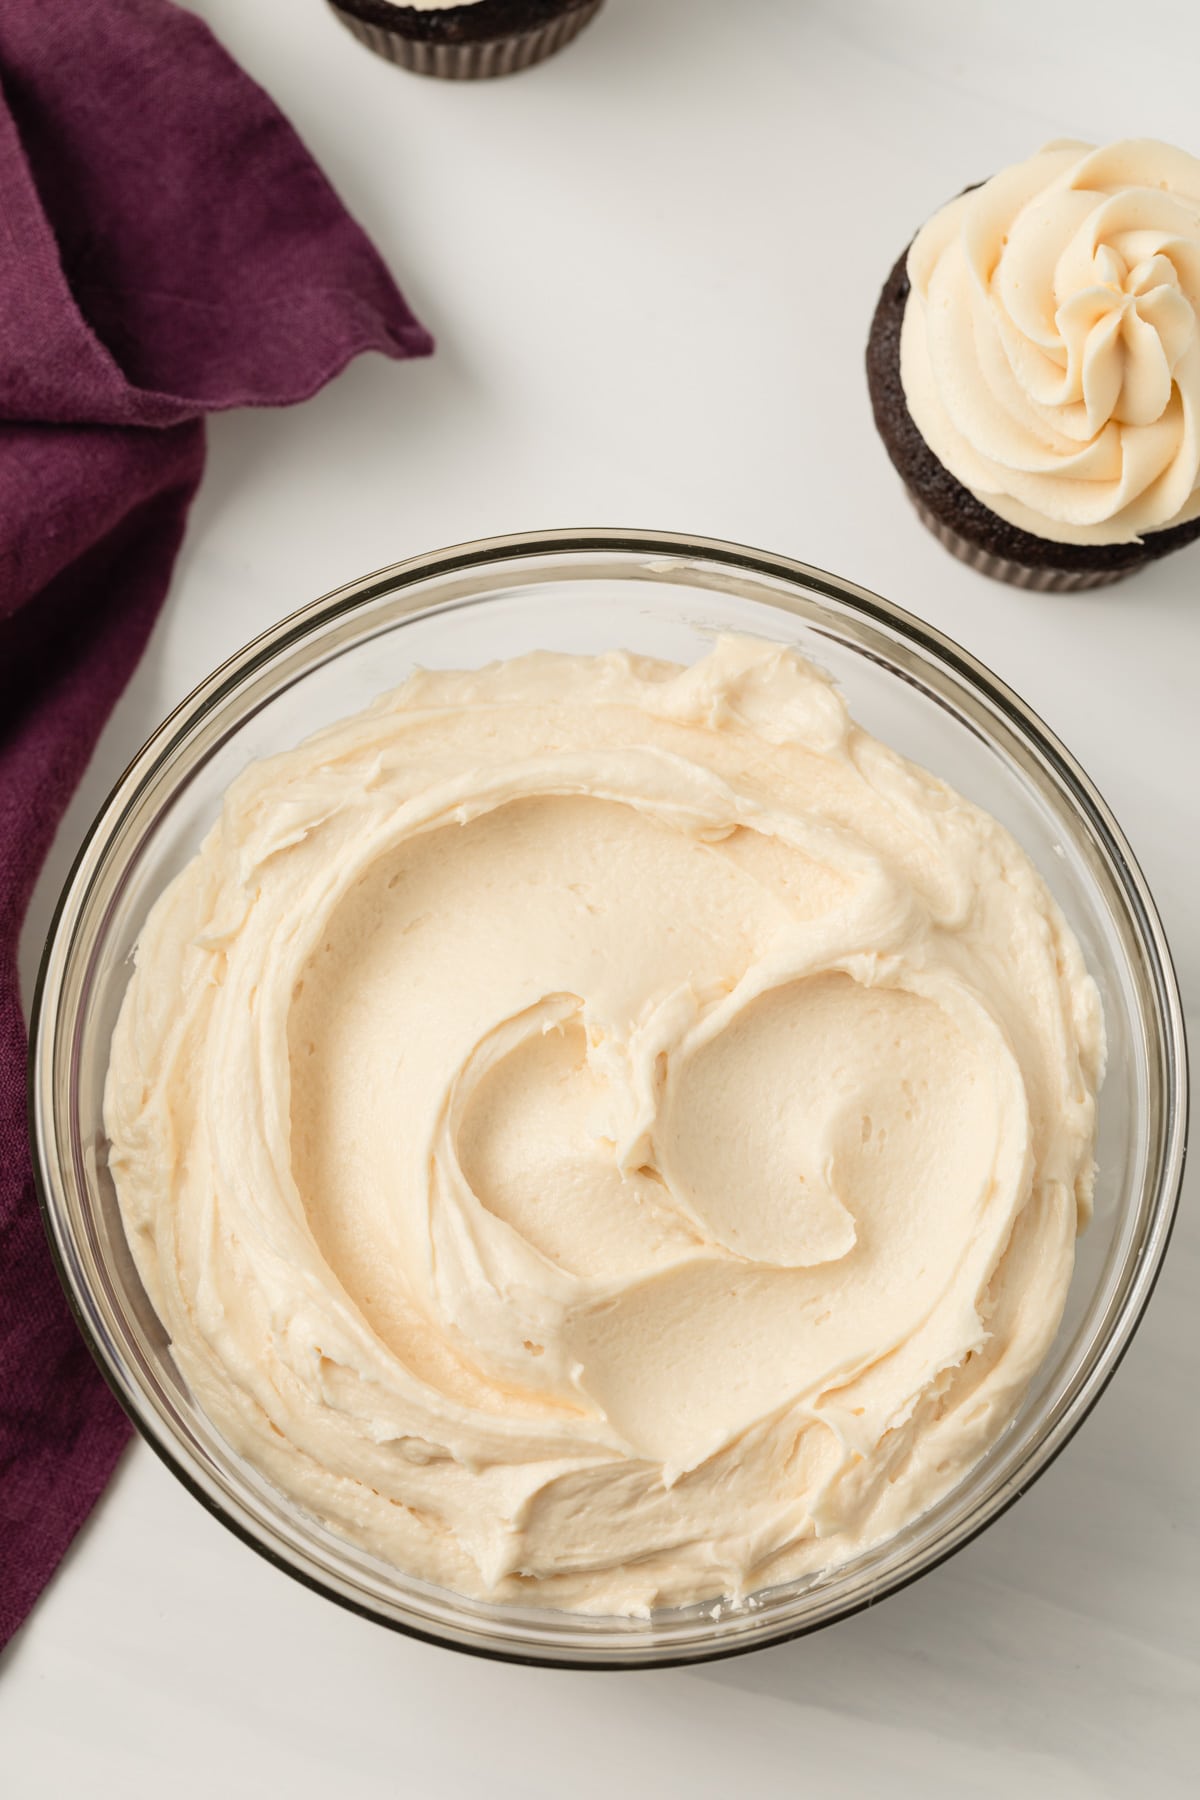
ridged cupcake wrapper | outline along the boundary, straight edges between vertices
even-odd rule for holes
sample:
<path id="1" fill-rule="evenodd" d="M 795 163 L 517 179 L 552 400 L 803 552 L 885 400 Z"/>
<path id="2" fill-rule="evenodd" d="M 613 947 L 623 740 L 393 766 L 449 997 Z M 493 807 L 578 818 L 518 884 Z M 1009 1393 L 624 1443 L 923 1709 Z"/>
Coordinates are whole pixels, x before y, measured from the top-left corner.
<path id="1" fill-rule="evenodd" d="M 363 21 L 337 7 L 336 0 L 329 1 L 340 22 L 374 52 L 415 73 L 449 79 L 486 79 L 514 73 L 539 63 L 569 43 L 599 11 L 604 0 L 591 0 L 544 24 L 503 38 L 450 44 L 414 38 Z"/>
<path id="2" fill-rule="evenodd" d="M 960 560 L 982 574 L 1027 590 L 1059 593 L 1076 592 L 1111 585 L 1136 572 L 1136 566 L 1116 569 L 1072 571 L 1025 565 L 999 556 L 974 544 L 941 521 L 910 488 L 909 496 L 922 522 L 944 547 Z"/>

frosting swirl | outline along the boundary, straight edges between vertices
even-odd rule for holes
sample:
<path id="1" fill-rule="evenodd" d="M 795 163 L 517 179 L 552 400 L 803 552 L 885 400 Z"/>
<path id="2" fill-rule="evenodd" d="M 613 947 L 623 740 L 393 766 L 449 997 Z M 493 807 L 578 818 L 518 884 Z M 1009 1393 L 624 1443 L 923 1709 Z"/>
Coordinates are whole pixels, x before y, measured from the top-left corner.
<path id="1" fill-rule="evenodd" d="M 421 673 L 367 711 L 247 771 L 229 791 L 219 823 L 149 915 L 114 1039 L 105 1100 L 112 1169 L 133 1254 L 191 1389 L 227 1438 L 305 1507 L 408 1571 L 466 1593 L 613 1613 L 741 1593 L 835 1562 L 890 1533 L 952 1485 L 1008 1421 L 1057 1326 L 1090 1193 L 1094 1095 L 1104 1053 L 1098 998 L 1067 925 L 1023 853 L 994 821 L 854 727 L 830 682 L 786 648 L 726 638 L 691 670 L 614 653 L 590 660 L 540 654 L 472 673 Z"/>
<path id="2" fill-rule="evenodd" d="M 1200 515 L 1200 160 L 1156 141 L 1129 140 L 1098 149 L 1078 142 L 1058 142 L 949 203 L 921 229 L 908 252 L 910 291 L 901 333 L 901 376 L 908 407 L 921 434 L 944 466 L 988 508 L 1021 530 L 1062 543 L 1122 544 Z"/>

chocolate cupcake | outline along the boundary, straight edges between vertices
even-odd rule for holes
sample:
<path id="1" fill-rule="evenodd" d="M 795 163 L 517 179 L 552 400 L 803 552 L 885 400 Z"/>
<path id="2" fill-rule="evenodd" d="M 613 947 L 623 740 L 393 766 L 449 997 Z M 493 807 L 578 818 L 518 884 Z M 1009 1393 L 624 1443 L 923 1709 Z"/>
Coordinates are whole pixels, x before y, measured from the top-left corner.
<path id="1" fill-rule="evenodd" d="M 876 309 L 867 350 L 868 379 L 876 426 L 922 520 L 951 552 L 983 573 L 1038 591 L 1071 591 L 1114 582 L 1200 536 L 1200 160 L 1153 140 L 1133 140 L 1101 148 L 1061 141 L 952 200 L 923 227 L 889 275 Z"/>
<path id="2" fill-rule="evenodd" d="M 469 0 L 450 6 L 419 0 L 414 4 L 394 4 L 392 0 L 329 0 L 334 11 L 344 25 L 373 50 L 399 65 L 419 73 L 455 79 L 479 79 L 511 73 L 540 62 L 574 38 L 597 13 L 603 0 Z"/>

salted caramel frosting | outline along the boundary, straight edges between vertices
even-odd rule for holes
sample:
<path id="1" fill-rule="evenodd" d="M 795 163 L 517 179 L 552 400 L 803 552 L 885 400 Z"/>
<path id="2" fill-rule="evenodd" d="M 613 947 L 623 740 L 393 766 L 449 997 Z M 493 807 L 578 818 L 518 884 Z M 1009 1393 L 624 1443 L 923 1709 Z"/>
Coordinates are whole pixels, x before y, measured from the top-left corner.
<path id="1" fill-rule="evenodd" d="M 1120 545 L 1200 517 L 1200 159 L 1153 140 L 1127 140 L 1099 148 L 1075 141 L 1058 141 L 944 206 L 919 232 L 908 253 L 910 289 L 901 336 L 901 378 L 909 411 L 923 438 L 946 469 L 992 512 L 1028 533 L 1065 544 Z"/>
<path id="2" fill-rule="evenodd" d="M 690 669 L 617 652 L 587 659 L 539 653 L 471 672 L 421 672 L 364 712 L 243 773 L 201 849 L 150 912 L 112 1046 L 105 1105 L 112 1171 L 133 1256 L 192 1393 L 228 1441 L 307 1512 L 410 1574 L 471 1596 L 617 1615 L 741 1595 L 835 1564 L 894 1532 L 954 1485 L 1009 1422 L 1058 1325 L 1091 1192 L 1094 1107 L 1105 1052 L 1098 994 L 1063 916 L 1023 852 L 996 821 L 856 727 L 831 681 L 788 648 L 728 637 Z"/>

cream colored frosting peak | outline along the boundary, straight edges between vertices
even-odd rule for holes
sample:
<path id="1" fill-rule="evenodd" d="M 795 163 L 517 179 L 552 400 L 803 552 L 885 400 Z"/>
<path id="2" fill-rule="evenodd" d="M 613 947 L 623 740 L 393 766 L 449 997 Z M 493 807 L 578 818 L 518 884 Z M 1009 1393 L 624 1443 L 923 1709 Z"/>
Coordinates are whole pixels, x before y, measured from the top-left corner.
<path id="1" fill-rule="evenodd" d="M 1099 149 L 1077 142 L 1058 142 L 949 203 L 920 230 L 907 257 L 911 289 L 901 333 L 901 376 L 910 413 L 926 441 L 945 467 L 995 513 L 1026 531 L 1064 543 L 1120 544 L 1197 516 L 1200 503 L 1200 160 L 1156 141 L 1130 140 Z"/>
<path id="2" fill-rule="evenodd" d="M 133 1254 L 190 1387 L 231 1442 L 312 1513 L 410 1572 L 469 1594 L 616 1614 L 746 1592 L 838 1561 L 889 1534 L 951 1487 L 1008 1422 L 1057 1327 L 1090 1194 L 1094 1096 L 1104 1054 L 1098 996 L 1064 920 L 1023 853 L 993 820 L 856 728 L 830 682 L 788 649 L 728 638 L 692 669 L 616 654 L 590 659 L 538 654 L 473 673 L 420 673 L 369 710 L 244 773 L 200 852 L 152 909 L 114 1039 L 105 1106 L 112 1169 Z"/>

